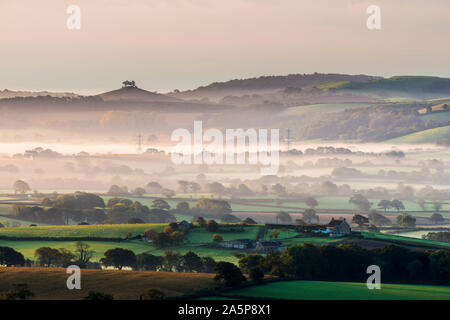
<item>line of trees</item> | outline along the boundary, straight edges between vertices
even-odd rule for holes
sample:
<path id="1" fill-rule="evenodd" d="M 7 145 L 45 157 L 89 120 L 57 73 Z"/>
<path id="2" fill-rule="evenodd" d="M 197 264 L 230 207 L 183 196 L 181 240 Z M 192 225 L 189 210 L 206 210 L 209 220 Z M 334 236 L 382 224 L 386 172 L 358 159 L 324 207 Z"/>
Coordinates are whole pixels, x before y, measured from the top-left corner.
<path id="1" fill-rule="evenodd" d="M 390 245 L 370 251 L 354 244 L 324 245 L 320 247 L 308 244 L 288 246 L 282 253 L 274 251 L 270 252 L 265 256 L 251 254 L 241 257 L 239 265 L 242 272 L 250 274 L 268 274 L 284 278 L 292 278 L 308 280 L 343 281 L 365 282 L 367 278 L 366 270 L 369 265 L 380 265 L 383 282 L 404 283 L 423 283 L 445 285 L 450 284 L 450 250 L 428 250 L 424 252 L 414 251 L 395 245 Z"/>

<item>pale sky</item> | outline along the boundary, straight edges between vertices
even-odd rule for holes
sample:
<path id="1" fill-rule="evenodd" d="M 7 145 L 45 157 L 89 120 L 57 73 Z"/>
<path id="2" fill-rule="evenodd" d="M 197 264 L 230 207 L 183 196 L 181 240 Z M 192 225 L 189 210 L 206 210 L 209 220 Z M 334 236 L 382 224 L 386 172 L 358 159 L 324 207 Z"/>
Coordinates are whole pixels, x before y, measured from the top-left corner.
<path id="1" fill-rule="evenodd" d="M 92 93 L 118 88 L 123 80 L 135 80 L 138 86 L 149 90 L 162 92 L 177 89 L 189 89 L 214 82 L 265 75 L 279 75 L 297 73 L 328 72 L 390 76 L 395 75 L 432 75 L 450 77 L 450 0 L 196 0 L 0 0 L 0 89 L 69 91 Z M 366 26 L 368 5 L 378 5 L 381 9 L 381 30 L 371 31 Z M 73 4 L 81 7 L 81 30 L 67 30 L 67 7 Z"/>

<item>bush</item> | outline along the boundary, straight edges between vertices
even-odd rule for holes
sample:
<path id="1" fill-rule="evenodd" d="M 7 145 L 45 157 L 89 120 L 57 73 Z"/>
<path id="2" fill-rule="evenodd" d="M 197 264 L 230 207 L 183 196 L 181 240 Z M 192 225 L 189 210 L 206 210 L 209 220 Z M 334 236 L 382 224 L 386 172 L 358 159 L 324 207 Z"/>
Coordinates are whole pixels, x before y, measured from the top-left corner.
<path id="1" fill-rule="evenodd" d="M 261 268 L 257 267 L 250 269 L 250 271 L 249 276 L 251 280 L 256 282 L 260 282 L 263 280 L 264 276 L 264 272 Z"/>
<path id="2" fill-rule="evenodd" d="M 114 300 L 113 296 L 112 295 L 99 292 L 90 291 L 87 296 L 82 299 L 87 300 L 100 301 L 105 300 L 103 301 L 110 300 Z"/>
<path id="3" fill-rule="evenodd" d="M 164 300 L 165 298 L 165 294 L 162 292 L 156 289 L 149 289 L 142 294 L 139 297 L 140 300 Z"/>

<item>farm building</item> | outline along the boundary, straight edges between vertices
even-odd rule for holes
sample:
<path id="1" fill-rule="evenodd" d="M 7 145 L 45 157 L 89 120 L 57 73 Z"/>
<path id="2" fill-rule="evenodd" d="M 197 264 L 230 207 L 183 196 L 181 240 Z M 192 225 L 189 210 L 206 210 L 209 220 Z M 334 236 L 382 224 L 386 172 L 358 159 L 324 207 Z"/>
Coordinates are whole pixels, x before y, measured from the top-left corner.
<path id="1" fill-rule="evenodd" d="M 255 246 L 255 242 L 254 240 L 246 239 L 238 239 L 234 240 L 226 241 L 219 243 L 219 245 L 226 248 L 241 249 L 253 249 Z"/>
<path id="2" fill-rule="evenodd" d="M 347 223 L 345 219 L 343 220 L 335 220 L 333 217 L 332 220 L 327 224 L 327 228 L 330 232 L 330 236 L 333 237 L 340 237 L 351 234 L 351 228 L 349 224 Z"/>
<path id="3" fill-rule="evenodd" d="M 262 252 L 275 251 L 280 251 L 282 244 L 280 241 L 275 241 L 271 240 L 273 241 L 258 241 L 256 245 L 256 251 Z"/>
<path id="4" fill-rule="evenodd" d="M 184 232 L 182 231 L 186 231 L 190 229 L 191 228 L 191 224 L 185 220 L 184 220 L 178 223 L 178 230 Z"/>

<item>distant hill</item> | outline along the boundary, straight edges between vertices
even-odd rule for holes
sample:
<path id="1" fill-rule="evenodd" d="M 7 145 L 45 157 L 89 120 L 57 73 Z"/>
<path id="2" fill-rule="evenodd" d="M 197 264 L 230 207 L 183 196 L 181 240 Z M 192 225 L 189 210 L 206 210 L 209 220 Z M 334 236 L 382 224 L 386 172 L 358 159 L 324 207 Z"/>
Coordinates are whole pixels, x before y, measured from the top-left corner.
<path id="1" fill-rule="evenodd" d="M 443 126 L 445 127 L 440 127 L 421 131 L 410 134 L 393 139 L 386 141 L 392 143 L 409 143 L 413 144 L 428 143 L 437 143 L 443 141 L 450 141 L 450 126 Z"/>
<path id="2" fill-rule="evenodd" d="M 104 93 L 97 95 L 100 97 L 106 102 L 116 102 L 120 101 L 139 102 L 180 102 L 181 100 L 177 98 L 168 96 L 161 94 L 155 93 L 135 87 L 122 87 L 122 88 Z"/>
<path id="3" fill-rule="evenodd" d="M 30 91 L 16 91 L 5 89 L 4 90 L 0 90 L 0 99 L 8 98 L 23 97 L 37 97 L 48 96 L 61 98 L 64 97 L 68 97 L 72 98 L 75 97 L 79 97 L 79 95 L 74 93 L 66 92 L 58 92 L 40 91 L 36 92 Z"/>
<path id="4" fill-rule="evenodd" d="M 229 95 L 239 95 L 257 93 L 257 94 L 274 92 L 288 88 L 296 88 L 309 89 L 313 87 L 323 85 L 332 82 L 365 82 L 373 80 L 382 79 L 381 77 L 362 75 L 328 74 L 315 73 L 313 74 L 294 74 L 283 76 L 263 76 L 255 78 L 230 80 L 226 82 L 216 82 L 207 86 L 203 86 L 193 90 L 183 91 L 178 91 L 171 93 L 171 96 L 182 98 L 197 99 L 206 98 L 216 100 Z"/>
<path id="5" fill-rule="evenodd" d="M 390 96 L 395 97 L 409 96 L 422 99 L 430 99 L 434 97 L 450 96 L 450 78 L 446 78 L 422 76 L 396 76 L 386 79 L 380 79 L 364 82 L 348 82 L 338 83 L 332 87 L 338 91 L 346 91 L 354 93 L 373 94 L 386 97 Z"/>

